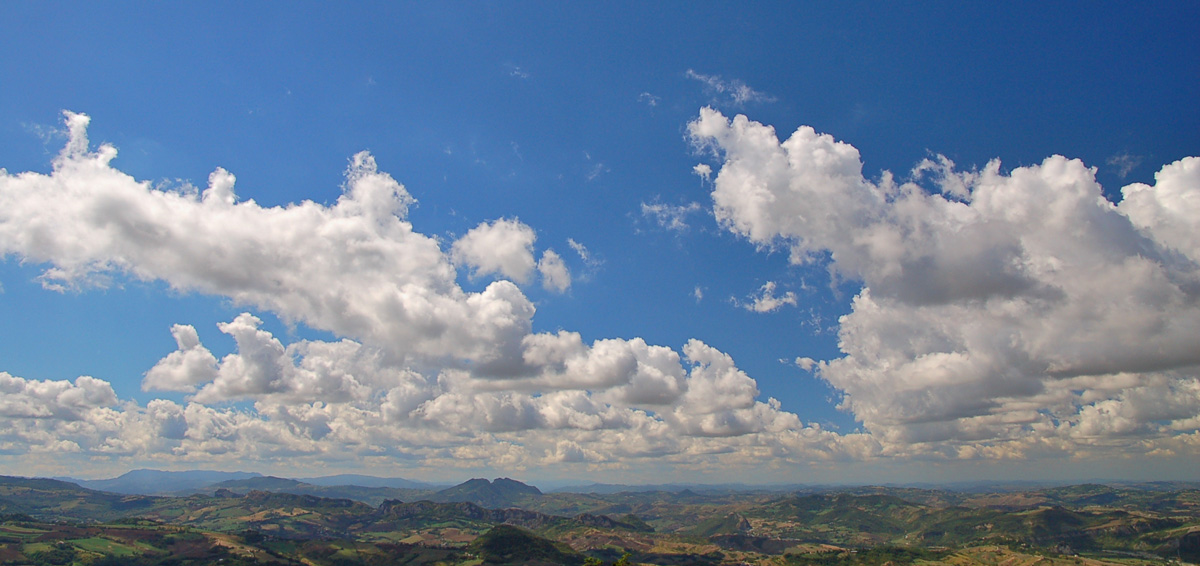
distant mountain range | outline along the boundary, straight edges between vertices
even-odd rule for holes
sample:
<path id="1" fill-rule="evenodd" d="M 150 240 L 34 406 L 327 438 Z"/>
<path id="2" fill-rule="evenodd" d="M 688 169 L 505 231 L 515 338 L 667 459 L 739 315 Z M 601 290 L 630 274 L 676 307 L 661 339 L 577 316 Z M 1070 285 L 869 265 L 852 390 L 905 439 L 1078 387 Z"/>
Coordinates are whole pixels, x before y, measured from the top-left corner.
<path id="1" fill-rule="evenodd" d="M 293 478 L 306 483 L 321 486 L 350 486 L 425 489 L 434 489 L 445 486 L 445 484 L 436 484 L 400 478 L 390 478 L 353 474 L 341 474 L 336 475 L 306 478 Z"/>
<path id="2" fill-rule="evenodd" d="M 234 484 L 227 486 L 218 484 L 271 477 L 255 472 L 231 472 L 196 470 L 190 471 L 167 471 L 141 469 L 131 471 L 114 478 L 94 480 L 84 480 L 67 477 L 57 477 L 52 479 L 70 482 L 89 489 L 134 495 L 176 495 L 222 487 L 248 487 L 254 483 L 244 485 Z M 289 479 L 281 483 L 284 478 L 272 478 L 261 485 L 277 487 L 275 489 L 255 488 L 281 492 L 284 488 L 293 489 L 303 485 L 311 488 L 345 486 L 369 488 L 398 488 L 416 490 L 436 491 L 448 486 L 398 478 L 387 478 L 363 475 L 343 474 L 320 477 Z"/>
<path id="3" fill-rule="evenodd" d="M 484 479 L 472 479 L 458 485 L 443 489 L 413 481 L 408 484 L 424 486 L 415 488 L 397 487 L 370 487 L 359 485 L 316 485 L 305 481 L 267 476 L 224 481 L 206 486 L 192 492 L 212 495 L 225 491 L 242 496 L 252 491 L 259 491 L 355 500 L 376 506 L 390 500 L 403 501 L 429 501 L 437 503 L 470 503 L 489 509 L 500 509 L 519 506 L 543 494 L 538 488 L 505 477 L 491 481 Z"/>
<path id="4" fill-rule="evenodd" d="M 124 494 L 155 495 L 198 489 L 223 481 L 260 477 L 261 474 L 250 472 L 230 472 L 195 470 L 191 471 L 165 471 L 141 469 L 128 472 L 115 478 L 95 480 L 81 480 L 67 477 L 53 478 L 69 482 L 90 489 Z"/>
<path id="5" fill-rule="evenodd" d="M 449 502 L 467 502 L 491 509 L 525 506 L 545 494 L 537 487 L 507 478 L 499 478 L 493 481 L 477 478 L 453 486 L 406 479 L 349 474 L 301 478 L 285 478 L 263 475 L 255 472 L 191 471 L 166 471 L 138 469 L 114 478 L 95 480 L 83 480 L 66 477 L 52 478 L 93 490 L 129 495 L 165 495 L 178 496 L 200 493 L 210 495 L 221 489 L 237 494 L 259 491 L 355 500 L 376 506 L 387 500 Z M 815 494 L 833 492 L 867 493 L 879 489 L 847 486 L 799 484 L 754 485 L 737 483 L 717 484 L 680 483 L 643 485 L 593 483 L 560 487 L 547 492 L 551 494 L 578 494 L 611 495 L 623 493 L 659 493 L 670 500 L 685 501 L 697 495 L 709 496 L 723 494 L 776 493 Z M 1062 483 L 1025 481 L 977 481 L 946 484 L 900 484 L 880 487 L 895 490 L 913 490 L 963 494 L 1017 492 L 1062 487 Z M 1093 482 L 1146 491 L 1170 491 L 1200 488 L 1200 483 L 1190 482 Z"/>
<path id="6" fill-rule="evenodd" d="M 97 480 L 81 480 L 70 478 L 53 478 L 92 490 L 129 495 L 164 496 L 184 496 L 194 494 L 213 495 L 223 491 L 238 495 L 258 491 L 354 500 L 376 506 L 388 500 L 408 501 L 425 500 L 441 503 L 470 503 L 491 509 L 499 509 L 517 506 L 543 494 L 538 488 L 512 479 L 500 478 L 493 481 L 476 478 L 450 487 L 400 478 L 388 478 L 348 474 L 299 479 L 283 478 L 246 472 L 190 471 L 177 472 L 142 469 L 131 471 L 116 478 Z"/>

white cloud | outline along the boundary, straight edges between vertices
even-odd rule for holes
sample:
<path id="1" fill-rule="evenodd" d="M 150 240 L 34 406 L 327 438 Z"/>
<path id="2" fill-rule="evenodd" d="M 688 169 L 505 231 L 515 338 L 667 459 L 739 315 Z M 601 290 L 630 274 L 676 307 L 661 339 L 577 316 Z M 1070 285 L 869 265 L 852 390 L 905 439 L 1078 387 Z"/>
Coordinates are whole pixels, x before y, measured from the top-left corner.
<path id="1" fill-rule="evenodd" d="M 51 418 L 69 421 L 80 420 L 88 410 L 117 404 L 116 394 L 107 382 L 88 376 L 80 376 L 75 382 L 26 380 L 0 370 L 0 418 Z"/>
<path id="2" fill-rule="evenodd" d="M 331 207 L 307 201 L 282 207 L 262 207 L 252 200 L 238 201 L 232 174 L 218 168 L 203 193 L 158 190 L 109 166 L 117 150 L 108 144 L 89 152 L 86 134 L 87 116 L 67 114 L 71 138 L 49 173 L 0 174 L 0 254 L 14 254 L 26 261 L 49 264 L 40 277 L 48 288 L 102 286 L 111 276 L 124 274 L 144 280 L 162 280 L 178 291 L 197 291 L 231 298 L 235 303 L 270 310 L 287 319 L 387 348 L 392 354 L 483 360 L 498 354 L 498 345 L 526 334 L 534 308 L 511 282 L 497 280 L 480 293 L 466 293 L 456 285 L 456 270 L 434 238 L 415 232 L 404 217 L 414 200 L 390 175 L 378 172 L 373 158 L 365 152 L 355 155 L 347 172 L 343 195 Z M 487 268 L 527 274 L 533 261 L 520 242 L 501 264 Z"/>
<path id="3" fill-rule="evenodd" d="M 569 271 L 562 259 L 557 253 L 548 249 L 543 252 L 542 258 L 538 261 L 537 268 L 541 275 L 544 288 L 558 293 L 562 293 L 569 289 L 571 284 L 571 276 Z"/>
<path id="4" fill-rule="evenodd" d="M 680 352 L 635 338 L 583 342 L 578 333 L 532 334 L 533 306 L 510 281 L 496 281 L 477 294 L 464 292 L 456 283 L 455 262 L 482 273 L 527 280 L 536 266 L 549 288 L 566 290 L 570 275 L 558 254 L 546 249 L 537 265 L 533 261 L 534 230 L 514 219 L 481 223 L 443 252 L 435 239 L 416 232 L 404 218 L 414 199 L 364 152 L 353 157 L 342 196 L 332 207 L 306 202 L 280 207 L 263 207 L 234 193 L 234 175 L 218 168 L 206 189 L 159 190 L 109 166 L 117 151 L 109 145 L 89 151 L 85 116 L 69 114 L 70 141 L 49 174 L 0 172 L 0 253 L 47 265 L 41 277 L 47 286 L 83 288 L 123 277 L 165 281 L 176 290 L 210 293 L 345 337 L 336 341 L 302 340 L 287 344 L 263 328 L 259 318 L 247 311 L 217 328 L 234 339 L 235 351 L 217 360 L 191 325 L 177 324 L 170 329 L 178 347 L 145 372 L 143 389 L 188 392 L 186 404 L 157 398 L 144 405 L 118 399 L 108 382 L 84 376 L 72 382 L 27 380 L 0 373 L 0 450 L 31 455 L 37 446 L 115 462 L 147 461 L 260 463 L 314 461 L 394 462 L 409 459 L 430 467 L 490 465 L 532 466 L 550 460 L 610 465 L 634 457 L 652 463 L 669 454 L 673 465 L 701 465 L 713 458 L 746 459 L 763 451 L 785 453 L 796 462 L 812 455 L 846 454 L 842 439 L 805 425 L 774 402 L 756 402 L 757 384 L 718 350 L 693 340 Z M 253 409 L 208 406 L 236 401 L 253 404 Z M 588 250 L 571 239 L 572 248 L 589 262 Z"/>
<path id="5" fill-rule="evenodd" d="M 641 92 L 638 97 L 638 101 L 646 104 L 651 107 L 655 107 L 661 102 L 661 98 L 652 94 L 648 92 Z"/>
<path id="6" fill-rule="evenodd" d="M 164 358 L 146 374 L 143 384 L 145 390 L 196 391 L 197 386 L 202 386 L 192 399 L 204 403 L 243 399 L 269 400 L 279 402 L 316 402 L 334 403 L 368 399 L 378 389 L 402 392 L 409 396 L 428 397 L 426 380 L 418 374 L 392 366 L 381 351 L 346 339 L 338 342 L 301 341 L 285 346 L 269 332 L 260 328 L 262 320 L 248 313 L 243 313 L 230 322 L 219 324 L 217 328 L 234 339 L 238 351 L 225 356 L 218 362 L 199 341 L 193 327 L 178 325 L 172 327 L 179 349 Z"/>
<path id="7" fill-rule="evenodd" d="M 592 265 L 594 261 L 595 261 L 587 248 L 582 244 L 573 239 L 568 238 L 568 244 L 575 252 L 585 264 Z"/>
<path id="8" fill-rule="evenodd" d="M 828 260 L 832 271 L 865 284 L 838 331 L 844 357 L 819 364 L 819 375 L 844 393 L 844 404 L 893 455 L 945 449 L 945 445 L 919 443 L 946 440 L 975 443 L 969 454 L 1029 454 L 1035 441 L 1087 423 L 1088 430 L 1141 435 L 1147 442 L 1166 434 L 1149 413 L 1119 412 L 1138 388 L 1152 382 L 1174 391 L 1196 388 L 1200 350 L 1196 329 L 1200 327 L 1200 275 L 1195 204 L 1200 202 L 1200 160 L 1192 157 L 1163 167 L 1154 186 L 1130 185 L 1119 207 L 1105 200 L 1091 168 L 1059 156 L 1003 174 L 997 161 L 976 172 L 958 173 L 948 159 L 926 160 L 914 170 L 915 177 L 934 172 L 940 195 L 885 174 L 877 183 L 865 179 L 857 149 L 803 126 L 781 143 L 772 128 L 737 115 L 732 121 L 710 108 L 689 126 L 696 143 L 717 150 L 725 160 L 713 184 L 714 213 L 722 227 L 765 246 L 786 245 L 795 264 Z M 1114 375 L 1129 375 L 1127 382 L 1110 379 Z"/>
<path id="9" fill-rule="evenodd" d="M 711 180 L 712 170 L 711 166 L 707 164 L 701 163 L 693 166 L 693 172 L 702 179 L 707 182 Z"/>
<path id="10" fill-rule="evenodd" d="M 797 302 L 797 297 L 794 292 L 789 291 L 781 295 L 776 295 L 776 283 L 772 281 L 767 281 L 759 290 L 758 294 L 749 296 L 750 302 L 746 303 L 733 299 L 734 304 L 739 306 L 749 311 L 759 313 L 767 313 L 772 312 L 786 305 L 796 306 Z"/>
<path id="11" fill-rule="evenodd" d="M 456 263 L 471 266 L 475 276 L 492 274 L 506 277 L 522 284 L 528 282 L 535 265 L 533 247 L 536 237 L 534 230 L 516 219 L 501 219 L 493 222 L 483 222 L 455 242 L 451 249 L 451 256 Z"/>
<path id="12" fill-rule="evenodd" d="M 683 231 L 689 228 L 686 219 L 692 213 L 699 212 L 701 208 L 699 203 L 693 202 L 682 205 L 673 205 L 662 203 L 655 203 L 649 204 L 642 202 L 641 207 L 642 215 L 652 219 L 661 227 L 670 230 Z"/>
<path id="13" fill-rule="evenodd" d="M 142 384 L 143 391 L 158 390 L 194 392 L 198 384 L 206 383 L 217 378 L 217 360 L 210 351 L 201 344 L 195 328 L 189 325 L 175 324 L 171 330 L 179 349 L 161 360 L 147 372 Z"/>
<path id="14" fill-rule="evenodd" d="M 704 84 L 706 91 L 720 101 L 729 103 L 736 107 L 740 107 L 751 102 L 774 102 L 775 98 L 750 87 L 738 79 L 725 79 L 716 75 L 707 75 L 696 72 L 689 68 L 685 73 L 688 79 L 696 80 Z"/>
<path id="15" fill-rule="evenodd" d="M 1152 187 L 1141 183 L 1130 184 L 1122 189 L 1123 199 L 1117 208 L 1126 214 L 1135 226 L 1159 243 L 1184 255 L 1193 262 L 1200 262 L 1200 189 L 1200 157 L 1189 157 L 1165 166 L 1155 176 L 1156 184 Z"/>
<path id="16" fill-rule="evenodd" d="M 155 399 L 144 407 L 118 400 L 106 382 L 81 376 L 75 383 L 24 380 L 1 373 L 0 444 L 17 453 L 35 446 L 55 446 L 87 457 L 143 461 L 169 457 L 176 462 L 297 462 L 383 457 L 392 462 L 414 457 L 431 467 L 455 465 L 532 466 L 543 460 L 566 462 L 583 454 L 587 463 L 624 463 L 640 458 L 649 466 L 666 454 L 678 466 L 701 465 L 715 454 L 740 455 L 740 462 L 765 449 L 796 461 L 845 453 L 842 439 L 803 424 L 774 401 L 756 402 L 757 386 L 727 355 L 694 339 L 683 348 L 684 354 L 639 340 L 602 340 L 585 346 L 577 333 L 527 335 L 523 347 L 529 377 L 503 380 L 477 378 L 462 370 L 444 369 L 434 380 L 391 364 L 382 351 L 347 340 L 337 342 L 301 341 L 285 346 L 259 327 L 257 318 L 244 313 L 220 328 L 235 337 L 238 350 L 220 360 L 217 375 L 185 404 Z M 255 410 L 219 409 L 202 403 L 253 398 Z M 176 326 L 183 351 L 201 348 Z"/>
<path id="17" fill-rule="evenodd" d="M 760 469 L 763 463 L 879 458 L 1026 458 L 1048 453 L 1193 453 L 1200 442 L 1200 383 L 1197 379 L 1197 252 L 1194 227 L 1195 159 L 1166 166 L 1151 186 L 1130 185 L 1120 207 L 1106 202 L 1083 164 L 1057 157 L 1001 175 L 997 163 L 967 175 L 939 157 L 918 170 L 933 175 L 943 194 L 931 194 L 914 184 L 864 180 L 856 149 L 803 129 L 781 144 L 768 127 L 706 110 L 690 128 L 697 140 L 723 152 L 724 162 L 713 181 L 714 210 L 721 225 L 761 244 L 788 246 L 795 262 L 830 260 L 833 271 L 865 283 L 839 328 L 844 358 L 822 362 L 797 358 L 835 386 L 867 432 L 842 435 L 805 422 L 772 399 L 760 402 L 757 384 L 727 354 L 694 339 L 677 351 L 636 338 L 584 341 L 578 332 L 532 333 L 533 304 L 509 281 L 495 281 L 476 294 L 458 287 L 454 259 L 481 274 L 532 276 L 534 230 L 512 219 L 483 223 L 446 251 L 403 219 L 414 199 L 365 153 L 354 156 L 338 203 L 264 207 L 236 196 L 233 175 L 218 169 L 205 190 L 158 190 L 109 166 L 117 151 L 107 145 L 89 152 L 83 115 L 69 115 L 70 141 L 50 174 L 0 172 L 0 253 L 47 266 L 42 275 L 45 285 L 81 288 L 121 277 L 165 281 L 176 290 L 209 293 L 347 338 L 282 342 L 248 312 L 217 327 L 233 338 L 237 350 L 217 360 L 186 323 L 170 328 L 178 347 L 145 373 L 144 389 L 188 392 L 188 402 L 120 400 L 107 382 L 83 375 L 73 382 L 28 380 L 0 372 L 0 448 L 33 466 L 44 450 L 76 454 L 79 462 L 255 465 L 263 470 L 330 461 L 423 468 L 433 474 L 457 467 L 611 466 L 637 463 L 649 469 Z M 760 297 L 787 301 L 771 286 Z M 554 280 L 552 251 L 543 260 Z"/>

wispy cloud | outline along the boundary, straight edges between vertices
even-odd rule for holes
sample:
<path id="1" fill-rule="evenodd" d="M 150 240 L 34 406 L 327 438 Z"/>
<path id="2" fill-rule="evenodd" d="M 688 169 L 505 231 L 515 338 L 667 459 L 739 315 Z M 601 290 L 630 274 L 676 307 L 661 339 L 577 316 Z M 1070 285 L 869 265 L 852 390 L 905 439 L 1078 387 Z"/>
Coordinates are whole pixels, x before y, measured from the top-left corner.
<path id="1" fill-rule="evenodd" d="M 692 202 L 682 205 L 673 205 L 659 202 L 653 203 L 642 202 L 641 207 L 642 215 L 653 220 L 661 227 L 669 230 L 680 231 L 688 230 L 689 226 L 686 219 L 690 215 L 701 210 L 701 206 L 696 202 Z"/>
<path id="2" fill-rule="evenodd" d="M 589 170 L 586 176 L 586 180 L 589 182 L 593 181 L 602 175 L 612 171 L 609 167 L 603 163 L 595 163 Z"/>
<path id="3" fill-rule="evenodd" d="M 696 80 L 704 84 L 707 92 L 717 101 L 728 103 L 736 107 L 740 107 L 752 102 L 773 102 L 777 100 L 772 96 L 754 89 L 738 79 L 725 79 L 717 75 L 707 75 L 688 69 L 685 74 L 688 78 Z"/>
<path id="4" fill-rule="evenodd" d="M 589 268 L 594 268 L 603 264 L 603 260 L 597 257 L 583 244 L 572 238 L 568 238 L 567 242 L 569 246 Z"/>
<path id="5" fill-rule="evenodd" d="M 509 76 L 520 79 L 524 80 L 530 78 L 530 74 L 519 66 L 509 64 L 507 65 L 508 71 Z"/>
<path id="6" fill-rule="evenodd" d="M 1115 169 L 1119 178 L 1124 179 L 1135 169 L 1142 163 L 1143 159 L 1141 156 L 1132 155 L 1126 152 L 1108 157 L 1107 164 Z"/>

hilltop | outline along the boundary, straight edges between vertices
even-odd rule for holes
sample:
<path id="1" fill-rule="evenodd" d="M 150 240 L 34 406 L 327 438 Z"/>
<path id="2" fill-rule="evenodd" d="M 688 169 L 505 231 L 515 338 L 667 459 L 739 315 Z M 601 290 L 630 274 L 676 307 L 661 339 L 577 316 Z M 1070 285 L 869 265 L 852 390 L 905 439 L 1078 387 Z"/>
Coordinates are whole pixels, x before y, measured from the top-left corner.
<path id="1" fill-rule="evenodd" d="M 498 478 L 493 481 L 476 478 L 437 492 L 428 499 L 437 502 L 468 502 L 490 508 L 503 508 L 516 506 L 543 495 L 541 491 L 537 488 L 509 478 Z"/>

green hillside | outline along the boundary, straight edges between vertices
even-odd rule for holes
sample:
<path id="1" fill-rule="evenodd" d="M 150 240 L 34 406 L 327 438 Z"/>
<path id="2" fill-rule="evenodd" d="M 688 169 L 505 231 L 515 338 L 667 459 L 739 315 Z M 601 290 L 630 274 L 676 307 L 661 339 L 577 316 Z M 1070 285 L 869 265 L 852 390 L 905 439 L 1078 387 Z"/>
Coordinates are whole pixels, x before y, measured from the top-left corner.
<path id="1" fill-rule="evenodd" d="M 24 478 L 0 476 L 0 514 L 24 514 L 40 519 L 52 521 L 67 520 L 105 521 L 138 514 L 157 505 L 161 498 L 103 492 L 83 488 L 75 484 L 57 480 Z"/>
<path id="2" fill-rule="evenodd" d="M 387 500 L 412 500 L 430 497 L 435 492 L 431 490 L 399 487 L 373 487 L 353 485 L 317 485 L 292 479 L 267 476 L 225 481 L 213 484 L 196 492 L 214 494 L 222 489 L 238 494 L 245 494 L 251 491 L 262 491 L 314 496 L 337 499 L 349 499 L 376 506 Z"/>
<path id="3" fill-rule="evenodd" d="M 584 556 L 563 545 L 510 525 L 498 525 L 482 535 L 471 544 L 469 549 L 479 555 L 484 564 L 511 565 L 583 565 Z"/>

